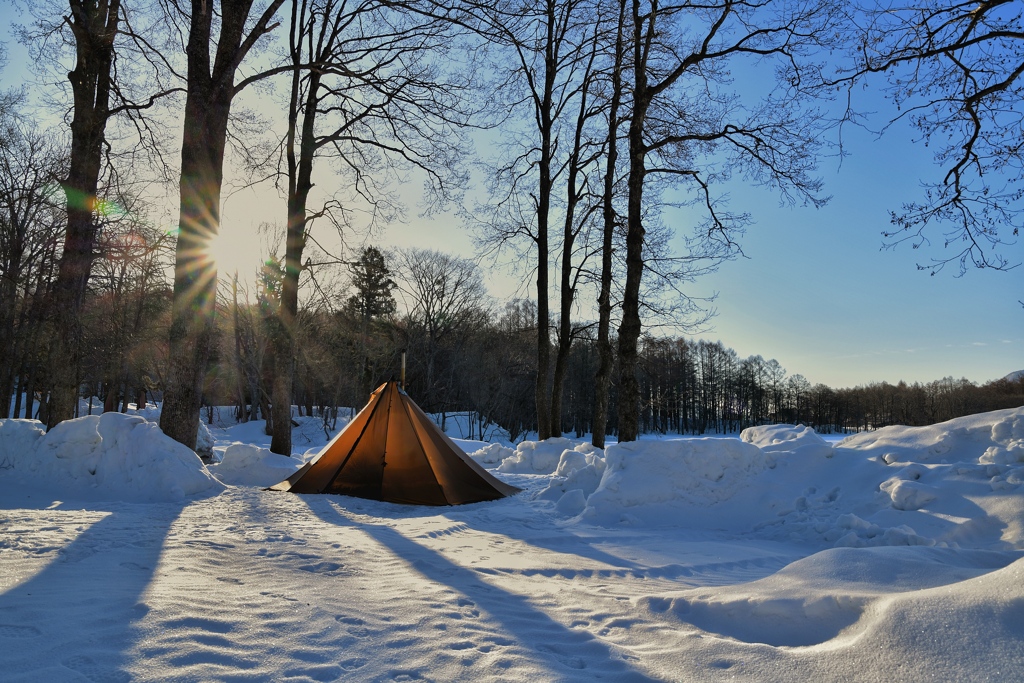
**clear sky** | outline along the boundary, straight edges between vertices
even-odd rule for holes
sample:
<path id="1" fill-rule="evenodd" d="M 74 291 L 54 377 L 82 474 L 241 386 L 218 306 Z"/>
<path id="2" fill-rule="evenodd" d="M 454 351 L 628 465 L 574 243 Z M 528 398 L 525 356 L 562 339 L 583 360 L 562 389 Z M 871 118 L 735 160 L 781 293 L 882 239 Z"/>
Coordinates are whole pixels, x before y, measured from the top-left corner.
<path id="1" fill-rule="evenodd" d="M 914 266 L 942 253 L 941 241 L 916 252 L 907 245 L 883 251 L 881 232 L 889 227 L 888 211 L 919 195 L 919 180 L 938 178 L 929 150 L 912 143 L 912 131 L 897 127 L 880 141 L 862 130 L 847 131 L 846 144 L 851 155 L 840 165 L 833 159 L 822 162 L 821 172 L 833 201 L 825 208 L 779 208 L 777 198 L 762 189 L 733 186 L 733 209 L 751 212 L 755 222 L 740 241 L 746 257 L 724 264 L 718 271 L 693 285 L 693 293 L 703 296 L 717 292 L 717 315 L 701 337 L 722 342 L 744 356 L 756 354 L 777 359 L 790 374 L 801 373 L 810 381 L 840 387 L 879 381 L 928 381 L 950 375 L 983 383 L 1024 367 L 1024 266 L 1008 272 L 972 271 L 958 278 L 955 265 L 933 277 Z M 270 187 L 228 195 L 224 206 L 221 272 L 254 270 L 266 249 L 265 238 L 255 235 L 255 227 L 266 220 L 283 223 L 284 204 Z M 472 257 L 471 238 L 451 215 L 423 221 L 412 206 L 407 223 L 390 225 L 375 242 L 381 245 L 429 247 Z M 487 272 L 490 291 L 498 299 L 524 294 L 521 285 L 529 273 Z M 1 34 L 11 50 L 11 62 L 3 74 L 4 86 L 23 82 L 26 76 L 24 52 Z M 19 18 L 6 3 L 0 7 L 0 31 Z M 1024 251 L 1016 245 L 1005 251 L 1020 262 Z M 326 186 L 332 179 L 322 172 L 316 182 Z M 679 215 L 666 214 L 665 223 L 672 225 Z M 873 107 L 884 114 L 886 106 L 878 100 Z"/>

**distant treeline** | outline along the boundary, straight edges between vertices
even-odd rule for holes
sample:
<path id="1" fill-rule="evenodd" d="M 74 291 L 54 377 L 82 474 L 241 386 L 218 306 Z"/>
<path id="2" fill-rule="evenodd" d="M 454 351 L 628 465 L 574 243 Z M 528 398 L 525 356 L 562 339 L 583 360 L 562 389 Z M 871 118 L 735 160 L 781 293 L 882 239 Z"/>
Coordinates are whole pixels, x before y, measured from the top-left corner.
<path id="1" fill-rule="evenodd" d="M 439 329 L 413 313 L 371 320 L 365 327 L 352 307 L 337 313 L 305 313 L 295 398 L 302 414 L 331 414 L 334 406 L 361 406 L 372 388 L 400 373 L 401 352 L 407 352 L 407 387 L 411 396 L 429 413 L 470 412 L 477 416 L 480 426 L 493 421 L 508 431 L 513 439 L 536 430 L 534 395 L 536 375 L 536 306 L 526 300 L 507 303 L 500 312 L 471 307 Z M 949 376 L 926 384 L 880 383 L 841 389 L 811 384 L 800 374 L 788 374 L 777 361 L 755 356 L 742 358 L 719 342 L 646 338 L 641 346 L 640 379 L 642 390 L 641 425 L 645 433 L 681 434 L 736 433 L 749 426 L 772 423 L 804 423 L 823 433 L 869 430 L 893 424 L 926 425 L 969 414 L 1024 405 L 1024 381 L 999 380 L 982 385 Z M 562 400 L 562 432 L 583 436 L 591 430 L 597 352 L 590 328 L 576 329 Z M 222 366 L 221 393 L 231 384 L 226 366 Z M 610 425 L 613 435 L 617 427 L 612 409 Z M 612 404 L 619 398 L 613 384 L 611 395 Z M 227 393 L 217 400 L 230 402 Z"/>

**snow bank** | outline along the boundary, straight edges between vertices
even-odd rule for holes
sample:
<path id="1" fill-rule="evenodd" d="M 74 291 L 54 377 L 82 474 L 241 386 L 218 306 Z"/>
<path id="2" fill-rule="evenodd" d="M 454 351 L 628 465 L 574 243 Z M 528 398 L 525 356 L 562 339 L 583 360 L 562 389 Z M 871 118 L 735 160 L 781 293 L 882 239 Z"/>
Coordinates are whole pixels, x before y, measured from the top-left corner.
<path id="1" fill-rule="evenodd" d="M 586 500 L 599 486 L 606 467 L 606 462 L 603 450 L 595 448 L 590 444 L 583 444 L 572 450 L 566 450 L 562 452 L 551 482 L 548 486 L 536 494 L 537 498 L 556 501 L 556 508 L 562 513 L 572 517 L 578 514 L 586 507 Z"/>
<path id="2" fill-rule="evenodd" d="M 927 548 L 875 548 L 856 550 L 843 548 L 823 551 L 792 563 L 769 577 L 736 586 L 692 589 L 671 594 L 642 598 L 639 605 L 653 615 L 664 614 L 707 631 L 745 642 L 781 646 L 810 646 L 841 636 L 847 639 L 867 631 L 890 630 L 892 596 L 907 605 L 942 594 L 958 594 L 975 599 L 985 597 L 982 587 L 991 580 L 969 581 L 1004 568 L 1018 558 L 1019 554 Z M 955 619 L 944 619 L 948 631 L 960 628 L 962 614 Z M 929 640 L 937 640 L 936 628 L 942 630 L 941 622 L 931 621 Z M 905 633 L 885 646 L 888 650 L 915 634 Z"/>
<path id="3" fill-rule="evenodd" d="M 843 449 L 878 458 L 889 464 L 901 462 L 943 463 L 966 462 L 996 462 L 1008 464 L 1024 464 L 1024 407 L 967 416 L 925 427 L 890 426 L 871 432 L 865 432 L 848 437 L 837 444 L 836 449 Z"/>
<path id="4" fill-rule="evenodd" d="M 524 441 L 517 445 L 515 453 L 504 459 L 498 468 L 498 472 L 525 474 L 551 474 L 556 470 L 563 452 L 567 450 L 573 450 L 578 447 L 572 440 L 562 437 L 555 437 L 540 441 Z"/>
<path id="5" fill-rule="evenodd" d="M 597 489 L 587 500 L 585 518 L 595 521 L 631 521 L 635 518 L 664 521 L 666 513 L 685 505 L 704 507 L 727 501 L 754 476 L 766 468 L 766 459 L 760 448 L 736 439 L 702 438 L 659 441 L 640 441 L 612 445 L 607 449 L 605 470 Z"/>
<path id="6" fill-rule="evenodd" d="M 27 485 L 41 486 L 66 496 L 138 501 L 167 501 L 222 488 L 222 484 L 213 478 L 193 451 L 164 435 L 157 426 L 141 417 L 112 412 L 65 421 L 44 433 L 39 422 L 22 420 L 0 420 L 0 477 Z"/>
<path id="7" fill-rule="evenodd" d="M 743 430 L 740 436 L 741 440 L 756 446 L 766 453 L 776 453 L 799 454 L 811 457 L 833 457 L 832 445 L 827 442 L 812 429 L 803 425 L 796 426 L 781 424 L 751 427 Z"/>
<path id="8" fill-rule="evenodd" d="M 273 453 L 268 449 L 248 444 L 236 443 L 225 447 L 221 462 L 208 468 L 217 479 L 226 484 L 240 486 L 268 487 L 283 481 L 293 474 L 303 464 L 302 460 Z"/>
<path id="9" fill-rule="evenodd" d="M 878 432 L 849 437 L 833 447 L 808 427 L 785 425 L 757 427 L 744 431 L 740 438 L 646 440 L 610 446 L 604 458 L 565 451 L 553 468 L 552 480 L 534 496 L 553 501 L 559 513 L 603 525 L 679 526 L 702 530 L 714 530 L 831 547 L 922 546 L 1000 549 L 1024 548 L 1024 407 L 966 417 L 930 427 L 890 427 Z M 548 468 L 550 453 L 523 443 L 514 458 L 503 463 L 509 472 Z"/>
<path id="10" fill-rule="evenodd" d="M 502 462 L 506 459 L 514 456 L 516 452 L 512 449 L 497 443 L 493 443 L 485 446 L 468 454 L 478 463 L 482 465 L 494 465 Z"/>

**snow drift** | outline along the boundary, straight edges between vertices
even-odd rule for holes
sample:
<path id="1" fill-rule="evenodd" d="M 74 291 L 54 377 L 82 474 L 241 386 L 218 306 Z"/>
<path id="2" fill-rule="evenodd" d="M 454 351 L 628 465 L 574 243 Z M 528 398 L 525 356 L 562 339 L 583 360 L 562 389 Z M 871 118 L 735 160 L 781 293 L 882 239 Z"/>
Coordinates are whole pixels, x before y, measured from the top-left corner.
<path id="1" fill-rule="evenodd" d="M 553 472 L 546 486 L 535 491 L 535 497 L 553 502 L 558 513 L 596 524 L 710 529 L 819 544 L 825 547 L 936 546 L 1000 549 L 1024 547 L 1024 501 L 1018 491 L 1024 480 L 1024 407 L 966 417 L 927 427 L 892 427 L 849 437 L 832 446 L 807 426 L 775 425 L 745 429 L 740 439 L 704 438 L 648 440 L 612 445 L 604 454 L 587 444 L 563 451 L 556 462 L 553 452 L 568 445 L 563 438 L 521 445 L 498 469 L 509 472 Z"/>
<path id="2" fill-rule="evenodd" d="M 0 420 L 0 476 L 17 480 L 24 485 L 61 491 L 62 496 L 83 498 L 137 501 L 170 501 L 205 492 L 221 490 L 224 486 L 211 476 L 196 453 L 163 434 L 159 427 L 141 417 L 111 412 L 64 421 L 45 433 L 37 420 Z"/>
<path id="3" fill-rule="evenodd" d="M 268 487 L 283 481 L 293 474 L 303 464 L 302 460 L 273 453 L 268 449 L 242 443 L 234 443 L 225 448 L 220 462 L 209 467 L 213 475 L 223 483 L 238 486 Z"/>

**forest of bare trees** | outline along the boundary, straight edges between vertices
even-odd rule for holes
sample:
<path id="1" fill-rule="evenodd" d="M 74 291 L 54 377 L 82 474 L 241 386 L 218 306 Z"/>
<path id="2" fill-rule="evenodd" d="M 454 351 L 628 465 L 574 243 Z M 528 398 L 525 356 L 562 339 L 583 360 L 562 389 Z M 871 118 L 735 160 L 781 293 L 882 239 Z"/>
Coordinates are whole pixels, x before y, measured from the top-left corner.
<path id="1" fill-rule="evenodd" d="M 400 1 L 252 0 L 73 0 L 26 4 L 19 36 L 53 89 L 42 99 L 15 85 L 0 94 L 0 369 L 1 416 L 33 416 L 52 426 L 82 410 L 75 397 L 99 397 L 107 411 L 161 399 L 161 428 L 192 447 L 201 405 L 235 404 L 239 420 L 265 419 L 275 452 L 289 453 L 292 410 L 333 420 L 340 407 L 361 406 L 370 388 L 397 373 L 400 354 L 409 354 L 409 390 L 428 412 L 471 411 L 479 424 L 496 423 L 513 435 L 614 434 L 626 441 L 645 433 L 726 433 L 769 422 L 801 422 L 826 432 L 926 423 L 1023 403 L 1020 380 L 976 385 L 964 379 L 838 389 L 813 384 L 758 356 L 744 359 L 720 343 L 651 335 L 654 321 L 686 333 L 707 321 L 710 311 L 686 286 L 739 253 L 739 238 L 756 217 L 729 211 L 727 182 L 735 176 L 775 192 L 782 203 L 822 206 L 827 200 L 816 168 L 834 128 L 859 122 L 853 107 L 831 116 L 823 103 L 875 76 L 888 78 L 890 97 L 902 106 L 924 93 L 912 120 L 924 137 L 959 138 L 937 158 L 947 174 L 926 199 L 893 214 L 895 238 L 924 243 L 934 223 L 949 223 L 963 249 L 945 262 L 1008 270 L 1017 263 L 1006 250 L 1019 233 L 1019 133 L 1007 132 L 1021 69 L 985 69 L 1017 55 L 1020 16 L 998 1 L 969 10 L 941 5 L 903 14 L 837 3 L 623 0 Z M 488 296 L 478 262 L 437 250 L 387 250 L 373 239 L 406 211 L 400 191 L 412 177 L 423 183 L 427 211 L 456 205 L 482 256 L 512 258 L 531 290 L 527 297 L 497 304 Z M 226 177 L 282 195 L 276 242 L 258 273 L 219 273 L 208 249 L 219 231 Z M 471 157 L 470 132 L 490 135 L 488 158 Z M 470 165 L 484 173 L 480 196 L 466 200 Z M 690 223 L 669 225 L 660 213 L 665 206 L 683 207 Z M 758 87 L 738 87 L 734 68 L 758 74 Z M 174 205 L 173 229 L 158 228 L 155 215 Z"/>
<path id="2" fill-rule="evenodd" d="M 497 305 L 486 293 L 478 266 L 470 261 L 428 249 L 387 254 L 369 246 L 347 269 L 341 296 L 315 298 L 298 312 L 292 415 L 318 416 L 329 426 L 365 402 L 369 390 L 399 373 L 401 353 L 408 356 L 407 387 L 420 405 L 443 421 L 452 412 L 471 413 L 478 438 L 495 424 L 515 439 L 537 430 L 535 406 L 537 306 L 523 299 Z M 780 422 L 808 424 L 824 434 L 866 430 L 893 424 L 924 425 L 967 414 L 1024 405 L 1024 378 L 979 384 L 949 377 L 924 384 L 879 383 L 838 390 L 787 372 L 778 362 L 757 356 L 742 358 L 719 341 L 644 337 L 639 352 L 640 433 L 681 434 L 737 433 L 748 426 Z M 83 359 L 79 369 L 83 407 L 95 395 L 92 411 L 125 410 L 130 402 L 144 405 L 161 397 L 166 370 L 171 290 L 167 267 L 173 255 L 166 235 L 134 223 L 113 221 L 102 231 L 101 250 L 83 305 Z M 283 267 L 268 262 L 254 290 L 226 281 L 216 307 L 211 366 L 203 388 L 203 405 L 235 405 L 238 421 L 269 418 L 274 371 L 268 354 L 274 330 L 270 319 L 280 297 Z M 52 324 L 45 315 L 46 291 L 56 274 L 54 234 L 44 228 L 61 222 L 56 207 L 51 215 L 41 213 L 23 273 L 4 325 L 18 342 L 4 358 L 3 375 L 13 377 L 7 417 L 45 416 L 45 404 L 39 402 L 52 364 L 45 339 Z M 591 433 L 595 394 L 593 378 L 600 358 L 594 325 L 586 325 L 578 335 L 569 357 L 557 431 L 581 436 Z M 618 428 L 613 411 L 607 427 L 613 436 Z M 619 398 L 613 383 L 609 397 L 613 407 Z"/>

